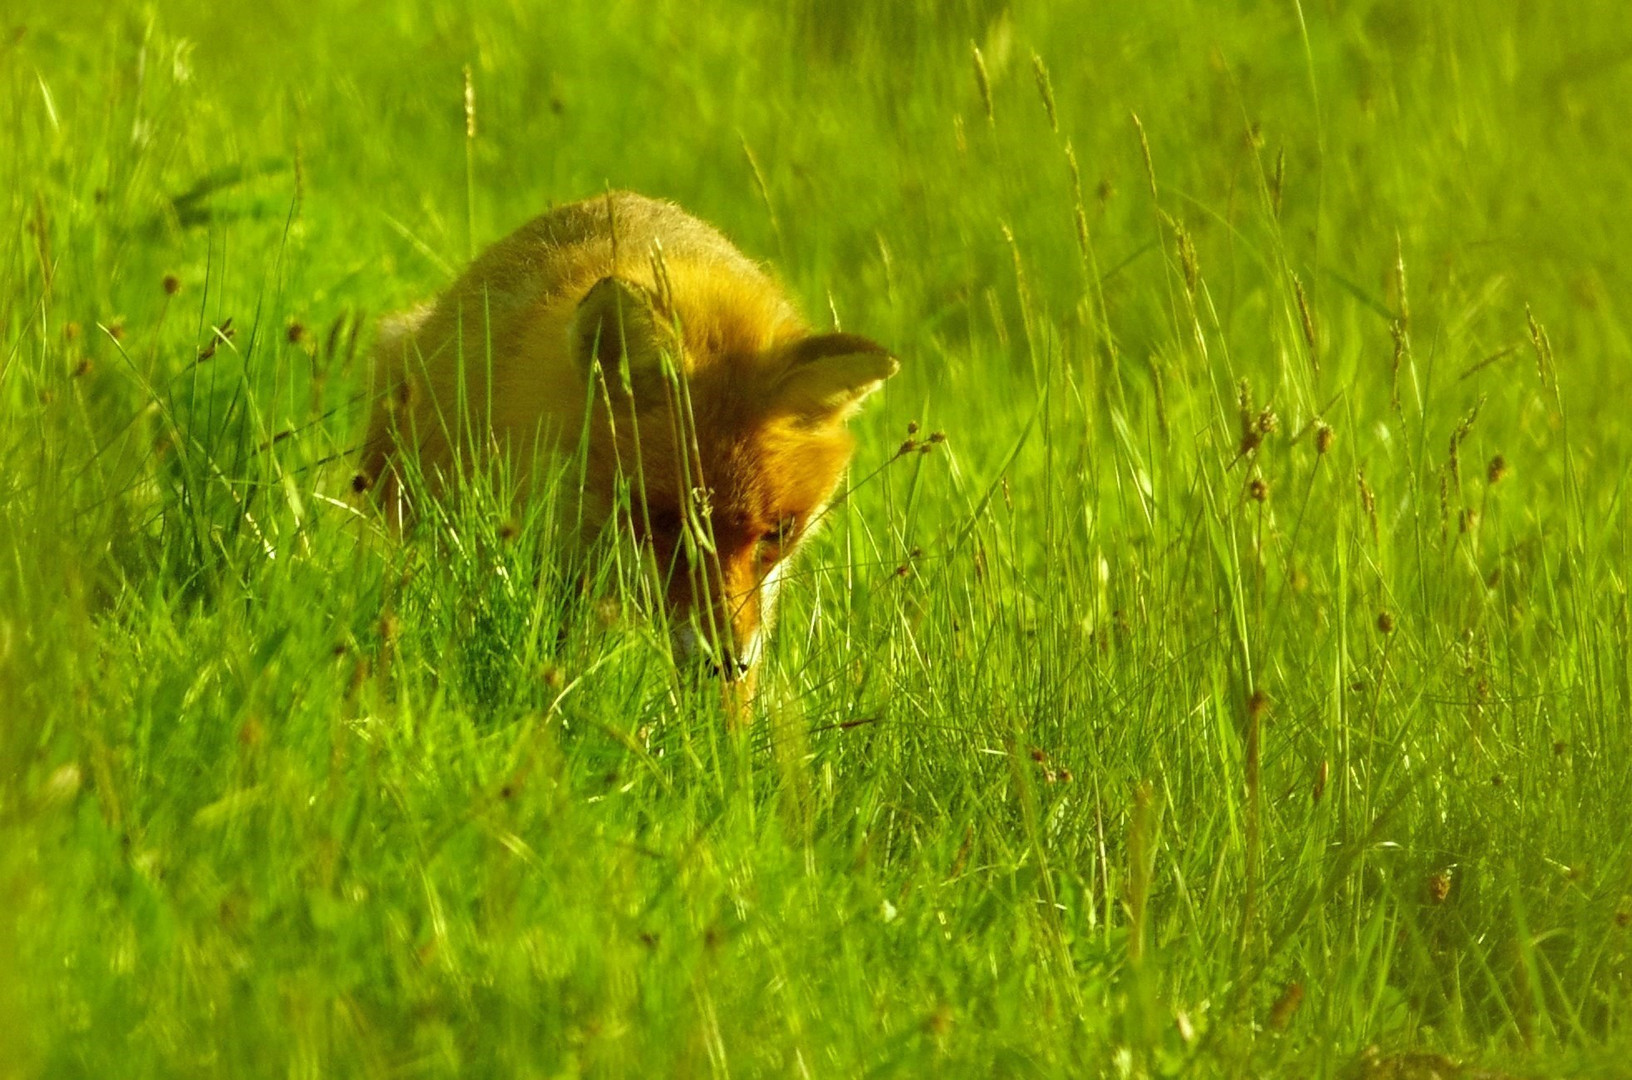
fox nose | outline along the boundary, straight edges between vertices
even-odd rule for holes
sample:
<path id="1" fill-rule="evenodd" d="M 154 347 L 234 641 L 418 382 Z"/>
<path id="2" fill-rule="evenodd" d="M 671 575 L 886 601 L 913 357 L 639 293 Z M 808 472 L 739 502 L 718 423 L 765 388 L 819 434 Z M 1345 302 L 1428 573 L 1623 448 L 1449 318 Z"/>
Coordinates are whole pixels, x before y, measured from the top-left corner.
<path id="1" fill-rule="evenodd" d="M 726 682 L 735 682 L 745 677 L 749 672 L 751 665 L 747 660 L 733 655 L 727 655 L 722 660 L 710 662 L 708 666 L 709 673 L 714 676 L 723 678 Z"/>
<path id="2" fill-rule="evenodd" d="M 752 660 L 739 652 L 709 644 L 694 628 L 687 626 L 674 631 L 673 644 L 676 659 L 687 664 L 700 662 L 710 676 L 722 678 L 729 682 L 738 681 L 747 675 L 752 666 Z"/>

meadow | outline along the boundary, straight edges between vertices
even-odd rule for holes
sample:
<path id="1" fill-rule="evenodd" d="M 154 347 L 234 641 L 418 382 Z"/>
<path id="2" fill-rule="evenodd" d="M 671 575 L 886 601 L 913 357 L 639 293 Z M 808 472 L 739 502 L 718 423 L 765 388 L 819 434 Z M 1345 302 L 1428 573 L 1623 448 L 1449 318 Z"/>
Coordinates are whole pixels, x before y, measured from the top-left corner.
<path id="1" fill-rule="evenodd" d="M 14 0 L 0 21 L 0 1076 L 1556 1077 L 1632 1075 L 1632 213 L 1632 19 L 1619 4 L 949 0 L 730 2 L 111 4 Z M 435 294 L 479 248 L 548 207 L 613 187 L 674 199 L 774 266 L 811 317 L 888 343 L 903 367 L 864 413 L 846 493 L 787 585 L 751 728 L 728 728 L 716 694 L 677 677 L 624 537 L 570 566 L 551 547 L 562 499 L 510 504 L 502 477 L 462 492 L 399 539 L 351 492 L 377 318 Z"/>

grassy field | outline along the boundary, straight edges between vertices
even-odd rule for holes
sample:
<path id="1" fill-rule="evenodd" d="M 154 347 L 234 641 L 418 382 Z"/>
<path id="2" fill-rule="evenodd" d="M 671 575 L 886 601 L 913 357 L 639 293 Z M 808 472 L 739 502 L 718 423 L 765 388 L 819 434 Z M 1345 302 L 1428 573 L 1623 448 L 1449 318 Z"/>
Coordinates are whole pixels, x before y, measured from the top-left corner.
<path id="1" fill-rule="evenodd" d="M 1632 1075 L 1632 213 L 1632 19 L 1620 5 L 1307 0 L 1254 4 L 799 0 L 780 6 L 657 3 L 89 4 L 20 0 L 0 36 L 0 1076 L 1085 1076 L 1508 1077 Z M 478 489 L 399 543 L 349 493 L 378 316 L 436 293 L 476 250 L 541 210 L 612 186 L 674 198 L 775 266 L 811 316 L 888 342 L 904 366 L 862 419 L 851 493 L 788 585 L 753 729 L 728 732 L 716 696 L 677 679 L 616 546 L 588 566 L 588 596 L 549 546 L 554 502 L 514 510 Z"/>

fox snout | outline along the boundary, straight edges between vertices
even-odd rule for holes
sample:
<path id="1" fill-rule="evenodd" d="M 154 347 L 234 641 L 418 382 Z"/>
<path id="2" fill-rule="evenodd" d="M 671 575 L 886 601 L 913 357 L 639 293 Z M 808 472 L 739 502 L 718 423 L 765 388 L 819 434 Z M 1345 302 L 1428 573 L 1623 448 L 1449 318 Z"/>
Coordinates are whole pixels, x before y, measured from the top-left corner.
<path id="1" fill-rule="evenodd" d="M 687 665 L 699 665 L 713 675 L 732 682 L 746 678 L 759 663 L 774 614 L 781 575 L 780 563 L 766 563 L 764 554 L 757 542 L 746 550 L 729 553 L 723 558 L 701 560 L 703 574 L 676 574 L 670 581 L 668 600 L 672 644 L 677 661 Z"/>
<path id="2" fill-rule="evenodd" d="M 722 678 L 728 682 L 735 682 L 746 677 L 754 668 L 758 660 L 758 634 L 747 642 L 733 641 L 727 648 L 711 642 L 707 634 L 690 624 L 673 629 L 671 636 L 673 650 L 677 661 L 683 666 L 701 666 L 709 675 Z"/>

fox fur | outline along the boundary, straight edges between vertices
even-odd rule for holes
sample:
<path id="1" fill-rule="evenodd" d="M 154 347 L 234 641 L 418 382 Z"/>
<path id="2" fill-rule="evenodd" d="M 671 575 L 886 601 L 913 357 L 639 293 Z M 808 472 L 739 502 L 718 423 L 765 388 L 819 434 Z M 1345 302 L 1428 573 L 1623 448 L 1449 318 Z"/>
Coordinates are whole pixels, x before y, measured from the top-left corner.
<path id="1" fill-rule="evenodd" d="M 856 334 L 814 332 L 770 274 L 735 248 L 720 232 L 670 203 L 618 191 L 549 211 L 488 248 L 436 302 L 382 323 L 375 355 L 388 388 L 377 397 L 357 479 L 399 523 L 408 511 L 396 466 L 410 454 L 433 485 L 445 486 L 495 452 L 522 466 L 577 447 L 587 431 L 587 478 L 582 495 L 586 533 L 597 534 L 613 512 L 616 477 L 639 474 L 646 505 L 631 512 L 631 525 L 656 558 L 679 654 L 700 654 L 730 679 L 750 675 L 769 630 L 782 573 L 829 501 L 854 451 L 847 421 L 899 366 L 888 350 Z"/>

